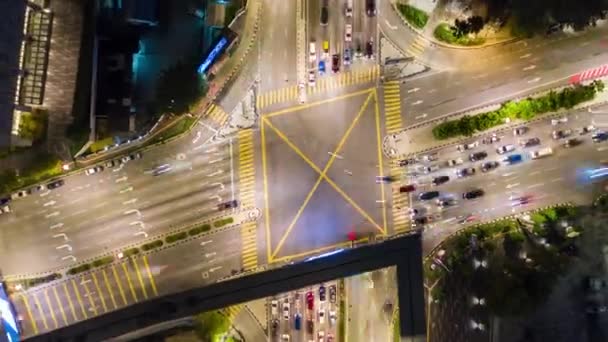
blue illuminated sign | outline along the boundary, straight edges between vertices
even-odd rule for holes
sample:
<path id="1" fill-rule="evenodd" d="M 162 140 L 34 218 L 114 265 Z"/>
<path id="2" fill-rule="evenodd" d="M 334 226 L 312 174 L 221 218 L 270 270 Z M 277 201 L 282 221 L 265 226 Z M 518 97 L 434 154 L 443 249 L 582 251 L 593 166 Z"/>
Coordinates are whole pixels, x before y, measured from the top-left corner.
<path id="1" fill-rule="evenodd" d="M 207 57 L 203 63 L 199 66 L 198 71 L 199 74 L 204 74 L 211 65 L 223 50 L 226 46 L 228 44 L 228 40 L 226 37 L 222 37 L 222 38 L 216 45 Z"/>
<path id="2" fill-rule="evenodd" d="M 11 305 L 1 283 L 0 284 L 0 321 L 3 327 L 7 337 L 8 341 L 12 342 L 16 342 L 20 341 L 20 337 L 15 317 L 11 308 Z"/>

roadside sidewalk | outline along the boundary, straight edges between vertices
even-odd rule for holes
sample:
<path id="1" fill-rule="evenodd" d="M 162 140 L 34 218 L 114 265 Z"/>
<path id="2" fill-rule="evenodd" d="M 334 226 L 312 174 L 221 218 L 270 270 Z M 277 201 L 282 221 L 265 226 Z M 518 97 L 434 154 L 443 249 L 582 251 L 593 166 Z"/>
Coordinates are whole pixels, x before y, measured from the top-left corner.
<path id="1" fill-rule="evenodd" d="M 556 112 L 547 113 L 539 116 L 530 121 L 516 120 L 510 122 L 476 134 L 471 137 L 457 137 L 450 139 L 442 140 L 438 140 L 433 136 L 432 131 L 436 124 L 448 120 L 456 120 L 466 115 L 471 116 L 498 109 L 504 101 L 457 114 L 452 116 L 439 118 L 414 127 L 403 130 L 402 132 L 384 137 L 383 144 L 383 151 L 385 155 L 390 158 L 403 158 L 414 154 L 423 153 L 459 142 L 460 141 L 473 139 L 480 136 L 487 135 L 491 132 L 501 131 L 507 129 L 520 125 L 525 122 L 529 123 L 541 120 L 577 109 L 586 108 L 602 104 L 608 102 L 608 89 L 605 89 L 602 93 L 598 94 L 595 99 L 580 104 L 571 109 L 562 109 Z M 548 90 L 530 95 L 523 96 L 512 99 L 515 101 L 530 97 L 537 97 L 548 93 Z M 558 90 L 565 87 L 553 88 L 553 90 Z"/>

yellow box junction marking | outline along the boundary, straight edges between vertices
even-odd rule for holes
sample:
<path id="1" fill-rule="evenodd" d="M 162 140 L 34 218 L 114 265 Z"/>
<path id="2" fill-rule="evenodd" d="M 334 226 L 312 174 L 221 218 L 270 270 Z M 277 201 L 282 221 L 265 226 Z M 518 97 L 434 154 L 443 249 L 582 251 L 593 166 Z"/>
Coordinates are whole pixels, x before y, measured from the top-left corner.
<path id="1" fill-rule="evenodd" d="M 140 270 L 135 258 L 132 258 L 131 260 L 133 264 L 136 274 L 145 299 L 149 298 L 148 297 L 146 288 L 142 278 Z"/>
<path id="2" fill-rule="evenodd" d="M 59 325 L 53 309 L 52 302 L 51 304 L 50 298 L 48 294 L 48 289 L 44 289 L 44 295 L 47 305 L 49 309 L 49 312 L 54 323 L 55 327 L 55 329 L 57 329 Z"/>
<path id="3" fill-rule="evenodd" d="M 85 294 L 89 301 L 89 305 L 90 305 L 92 312 L 93 310 L 94 315 L 98 315 L 97 307 L 96 306 L 93 301 L 93 299 L 87 285 L 87 282 L 86 282 L 84 277 L 82 277 L 81 280 L 81 286 L 83 286 L 85 290 Z"/>
<path id="4" fill-rule="evenodd" d="M 94 284 L 96 290 L 99 295 L 102 305 L 104 312 L 107 312 L 108 310 L 103 293 L 100 288 L 98 280 L 95 274 L 96 273 L 91 273 L 92 276 Z"/>
<path id="5" fill-rule="evenodd" d="M 82 314 L 85 319 L 88 318 L 88 315 L 83 304 L 81 296 L 77 287 L 76 282 L 74 279 L 71 279 L 71 283 L 74 291 L 75 292 L 78 303 L 80 306 Z"/>
<path id="6" fill-rule="evenodd" d="M 267 119 L 267 116 L 262 117 L 262 129 L 263 153 L 265 155 L 265 135 L 264 126 L 266 125 L 272 129 L 280 138 L 290 146 L 292 150 L 298 154 L 308 165 L 319 174 L 319 177 L 311 190 L 306 197 L 302 206 L 300 207 L 291 223 L 281 238 L 274 252 L 270 256 L 271 261 L 278 253 L 310 199 L 323 179 L 329 184 L 350 204 L 365 218 L 377 228 L 381 232 L 385 235 L 385 230 L 379 225 L 342 190 L 326 174 L 346 141 L 352 130 L 364 112 L 367 108 L 369 102 L 373 96 L 373 92 L 367 90 L 368 96 L 365 101 L 359 112 L 341 139 L 336 149 L 323 170 L 317 166 L 279 130 Z M 263 155 L 263 160 L 265 191 L 266 202 L 268 200 L 266 167 L 265 160 L 265 156 Z M 268 226 L 269 207 L 266 205 L 267 232 L 269 231 Z"/>
<path id="7" fill-rule="evenodd" d="M 109 280 L 107 275 L 105 271 L 105 269 L 103 269 L 101 270 L 104 281 L 104 284 L 106 289 L 109 294 L 111 300 L 114 307 L 114 309 L 117 309 L 118 308 L 112 289 L 109 283 Z"/>
<path id="8" fill-rule="evenodd" d="M 424 52 L 429 43 L 426 39 L 424 39 L 422 35 L 418 35 L 412 44 L 406 49 L 406 53 L 409 54 L 414 57 L 418 57 L 422 55 Z"/>
<path id="9" fill-rule="evenodd" d="M 41 304 L 37 296 L 36 297 L 36 293 L 33 293 L 31 294 L 34 300 L 35 305 L 38 311 L 39 316 L 41 317 L 44 328 L 47 330 L 49 329 L 48 326 L 46 319 L 46 318 L 42 309 Z"/>
<path id="10" fill-rule="evenodd" d="M 128 260 L 121 264 L 128 283 L 132 296 L 135 302 L 139 302 L 138 301 L 137 295 L 134 288 L 130 277 L 129 272 L 126 265 L 128 261 Z"/>
<path id="11" fill-rule="evenodd" d="M 115 281 L 119 289 L 120 294 L 123 301 L 123 305 L 127 305 L 128 302 L 127 301 L 126 296 L 121 284 L 120 279 L 118 275 L 117 271 L 114 265 L 111 266 Z"/>

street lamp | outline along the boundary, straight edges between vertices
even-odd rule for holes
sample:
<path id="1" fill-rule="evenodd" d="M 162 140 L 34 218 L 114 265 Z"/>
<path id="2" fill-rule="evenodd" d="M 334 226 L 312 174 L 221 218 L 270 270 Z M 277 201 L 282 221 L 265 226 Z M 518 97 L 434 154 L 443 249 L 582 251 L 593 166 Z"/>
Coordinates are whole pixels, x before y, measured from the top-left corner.
<path id="1" fill-rule="evenodd" d="M 70 169 L 70 165 L 68 164 L 64 164 L 63 163 L 62 168 L 64 171 L 69 171 Z"/>
<path id="2" fill-rule="evenodd" d="M 487 261 L 482 259 L 483 260 L 473 259 L 473 265 L 475 269 L 480 268 L 487 268 Z"/>

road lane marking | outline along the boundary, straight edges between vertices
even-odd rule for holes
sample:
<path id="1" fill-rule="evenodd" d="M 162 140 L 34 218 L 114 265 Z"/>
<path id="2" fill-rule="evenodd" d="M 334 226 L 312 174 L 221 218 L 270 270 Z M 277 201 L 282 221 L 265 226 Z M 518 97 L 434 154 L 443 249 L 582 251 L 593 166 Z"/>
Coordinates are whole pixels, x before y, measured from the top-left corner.
<path id="1" fill-rule="evenodd" d="M 43 204 L 44 207 L 51 206 L 57 203 L 55 202 L 57 201 L 50 201 Z"/>
<path id="2" fill-rule="evenodd" d="M 37 335 L 39 331 L 38 328 L 36 321 L 33 316 L 29 302 L 26 296 L 22 294 L 20 295 L 24 303 L 26 310 L 27 313 L 29 317 L 29 320 L 31 324 L 34 331 L 35 335 Z"/>
<path id="3" fill-rule="evenodd" d="M 133 298 L 135 302 L 138 302 L 137 294 L 136 293 L 131 280 L 126 264 L 128 262 L 124 262 L 121 264 L 125 275 Z"/>
<path id="4" fill-rule="evenodd" d="M 532 188 L 539 187 L 544 185 L 544 183 L 539 183 L 535 184 L 528 186 L 528 188 Z"/>
<path id="5" fill-rule="evenodd" d="M 137 263 L 135 258 L 131 258 L 132 263 L 136 272 L 136 274 L 145 299 L 148 299 L 147 291 L 140 272 L 139 267 Z"/>
<path id="6" fill-rule="evenodd" d="M 408 93 L 412 93 L 416 92 L 420 90 L 420 88 L 414 88 L 410 89 L 406 92 Z"/>
<path id="7" fill-rule="evenodd" d="M 45 299 L 47 303 L 51 317 L 55 325 L 55 329 L 57 329 L 59 327 L 58 322 L 56 317 L 51 303 L 50 298 L 48 294 L 48 289 L 45 289 L 44 292 Z"/>
<path id="8" fill-rule="evenodd" d="M 63 285 L 64 292 L 68 301 L 68 302 L 74 321 L 78 321 L 78 317 L 77 317 L 75 309 L 69 293 L 67 285 L 67 282 L 64 282 Z"/>
<path id="9" fill-rule="evenodd" d="M 74 291 L 75 292 L 78 303 L 79 304 L 84 318 L 87 319 L 88 317 L 88 315 L 84 307 L 81 296 L 79 291 L 75 280 L 73 279 L 71 279 L 71 283 Z"/>
<path id="10" fill-rule="evenodd" d="M 536 77 L 536 78 L 530 80 L 526 83 L 535 83 L 541 80 L 541 78 L 540 77 Z"/>
<path id="11" fill-rule="evenodd" d="M 34 302 L 36 307 L 38 310 L 39 315 L 41 318 L 45 329 L 48 330 L 49 328 L 46 319 L 46 317 L 42 309 L 41 304 L 37 296 L 36 297 L 36 293 L 32 293 L 32 297 L 34 298 Z M 49 310 L 50 312 L 50 307 Z"/>
<path id="12" fill-rule="evenodd" d="M 319 174 L 317 180 L 292 220 L 286 231 L 281 238 L 275 250 L 272 254 L 273 258 L 279 252 L 297 221 L 302 214 L 304 209 L 323 180 L 332 186 L 350 204 L 365 218 L 376 227 L 379 231 L 383 232 L 383 229 L 357 204 L 336 185 L 326 174 L 336 158 L 332 155 L 322 171 L 296 146 L 279 130 L 267 119 L 263 119 L 264 123 L 270 127 L 277 135 L 291 147 L 293 151 L 297 154 Z M 350 125 L 333 153 L 338 154 L 358 121 L 367 108 L 369 102 L 374 94 L 368 91 L 368 96 L 363 105 Z"/>
<path id="13" fill-rule="evenodd" d="M 100 288 L 99 283 L 95 274 L 96 273 L 93 273 L 91 274 L 93 279 L 94 285 L 99 295 L 102 305 L 104 312 L 107 312 L 108 310 L 105 301 L 104 296 Z"/>
<path id="14" fill-rule="evenodd" d="M 279 257 L 273 259 L 274 262 L 278 262 L 296 259 L 309 255 L 315 255 L 319 253 L 336 249 L 350 247 L 354 243 L 350 241 L 345 241 L 331 245 L 322 247 L 291 255 Z M 353 241 L 357 244 L 366 242 L 370 239 L 367 237 Z"/>
<path id="15" fill-rule="evenodd" d="M 552 178 L 551 182 L 558 182 L 563 180 L 563 178 L 561 177 L 553 179 Z"/>
<path id="16" fill-rule="evenodd" d="M 112 265 L 111 267 L 115 281 L 119 289 L 119 291 L 123 300 L 123 304 L 126 305 L 127 305 L 127 300 L 121 284 L 120 279 L 116 270 L 115 265 Z"/>
<path id="17" fill-rule="evenodd" d="M 263 186 L 264 190 L 265 215 L 266 246 L 267 254 L 267 262 L 270 263 L 272 262 L 272 249 L 270 231 L 269 203 L 268 194 L 268 189 L 267 170 L 266 163 L 267 165 L 266 149 L 265 126 L 264 121 L 262 118 L 261 127 L 261 133 L 262 155 Z"/>
<path id="18" fill-rule="evenodd" d="M 525 59 L 530 57 L 531 55 L 531 53 L 526 54 L 519 57 L 522 59 Z"/>
<path id="19" fill-rule="evenodd" d="M 124 177 L 118 178 L 114 181 L 117 183 L 119 183 L 125 181 L 127 181 L 128 177 L 126 176 L 122 176 Z"/>
<path id="20" fill-rule="evenodd" d="M 114 307 L 114 309 L 117 309 L 118 307 L 115 300 L 113 292 L 109 284 L 109 280 L 106 273 L 105 274 L 105 269 L 102 269 L 101 271 L 103 278 L 105 287 L 110 297 Z"/>
<path id="21" fill-rule="evenodd" d="M 148 275 L 149 281 L 155 296 L 158 296 L 158 293 L 154 278 L 151 272 L 151 268 L 150 270 L 148 259 L 146 255 L 144 255 L 142 259 L 143 259 L 146 270 Z"/>
<path id="22" fill-rule="evenodd" d="M 83 286 L 85 290 L 85 294 L 87 298 L 88 296 L 89 303 L 94 314 L 96 316 L 98 315 L 97 306 L 94 304 L 93 299 L 91 293 L 88 288 L 87 283 L 91 282 L 89 281 L 91 280 L 85 280 L 83 275 L 82 279 L 81 286 Z"/>
<path id="23" fill-rule="evenodd" d="M 413 101 L 412 105 L 418 105 L 423 103 L 425 101 L 421 100 L 418 100 L 414 102 Z"/>
<path id="24" fill-rule="evenodd" d="M 352 97 L 358 96 L 364 94 L 368 94 L 374 88 L 366 88 L 368 89 L 361 90 L 356 92 L 350 93 L 335 97 L 305 104 L 299 105 L 273 112 L 264 115 L 262 116 L 268 118 L 288 113 L 291 113 L 295 111 L 299 111 L 304 109 L 317 106 L 322 104 L 334 102 Z"/>
<path id="25" fill-rule="evenodd" d="M 55 211 L 55 212 L 45 215 L 45 218 L 50 218 L 56 216 L 57 216 L 61 213 L 59 211 Z"/>
<path id="26" fill-rule="evenodd" d="M 66 315 L 62 304 L 59 298 L 56 285 L 52 287 L 54 295 L 54 296 L 60 311 L 64 324 L 65 325 L 67 325 L 68 324 Z"/>
<path id="27" fill-rule="evenodd" d="M 124 205 L 134 204 L 133 203 L 137 202 L 137 200 L 139 199 L 136 198 L 123 202 Z"/>
<path id="28" fill-rule="evenodd" d="M 376 125 L 376 132 L 377 156 L 379 164 L 379 172 L 382 176 L 384 174 L 383 165 L 383 155 L 381 147 L 382 141 L 380 127 L 380 116 L 379 101 L 376 88 L 373 92 L 375 104 L 374 108 Z M 386 199 L 384 184 L 382 181 L 380 185 L 381 189 L 382 211 L 382 217 L 383 223 L 382 230 L 384 235 L 388 234 L 387 233 L 387 221 L 386 208 L 385 197 Z"/>
<path id="29" fill-rule="evenodd" d="M 521 70 L 525 71 L 529 71 L 535 69 L 536 67 L 535 65 L 532 65 L 525 67 Z"/>
<path id="30" fill-rule="evenodd" d="M 520 183 L 515 183 L 513 184 L 508 184 L 506 187 L 506 189 L 509 189 L 520 185 Z"/>
<path id="31" fill-rule="evenodd" d="M 56 224 L 55 224 L 51 226 L 50 225 L 50 229 L 54 229 L 63 227 L 64 224 L 62 223 L 58 223 Z"/>

